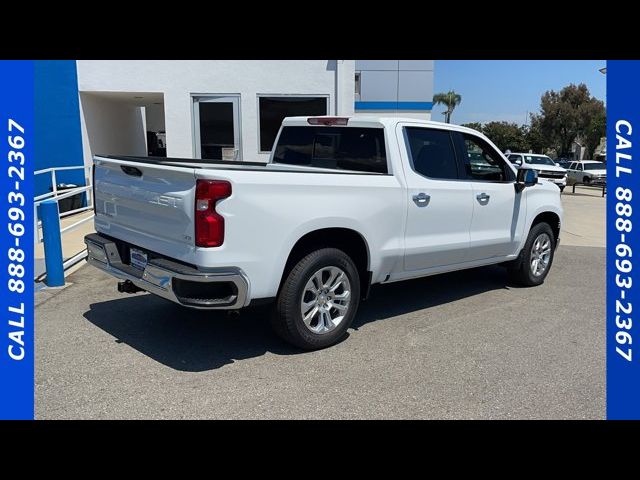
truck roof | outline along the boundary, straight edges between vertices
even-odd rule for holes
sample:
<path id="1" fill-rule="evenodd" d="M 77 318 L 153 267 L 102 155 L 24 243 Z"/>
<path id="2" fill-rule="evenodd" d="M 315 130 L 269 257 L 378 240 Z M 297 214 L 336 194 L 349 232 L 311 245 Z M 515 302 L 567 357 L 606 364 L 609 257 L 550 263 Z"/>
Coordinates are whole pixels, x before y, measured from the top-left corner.
<path id="1" fill-rule="evenodd" d="M 337 119 L 348 119 L 347 126 L 366 127 L 393 125 L 400 122 L 421 125 L 428 127 L 458 131 L 471 133 L 483 136 L 482 133 L 476 130 L 458 125 L 441 122 L 420 119 L 408 117 L 368 115 L 347 115 L 343 116 L 306 116 L 286 117 L 283 121 L 282 126 L 310 126 L 308 121 L 310 118 Z"/>

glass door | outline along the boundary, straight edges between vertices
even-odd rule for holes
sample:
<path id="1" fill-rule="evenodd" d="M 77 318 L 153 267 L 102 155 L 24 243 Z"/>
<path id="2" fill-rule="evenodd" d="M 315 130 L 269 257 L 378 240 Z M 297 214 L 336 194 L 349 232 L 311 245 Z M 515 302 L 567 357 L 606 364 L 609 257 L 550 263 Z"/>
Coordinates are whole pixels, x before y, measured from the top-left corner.
<path id="1" fill-rule="evenodd" d="M 240 140 L 239 96 L 194 96 L 193 101 L 195 157 L 202 159 L 238 161 L 242 160 Z"/>

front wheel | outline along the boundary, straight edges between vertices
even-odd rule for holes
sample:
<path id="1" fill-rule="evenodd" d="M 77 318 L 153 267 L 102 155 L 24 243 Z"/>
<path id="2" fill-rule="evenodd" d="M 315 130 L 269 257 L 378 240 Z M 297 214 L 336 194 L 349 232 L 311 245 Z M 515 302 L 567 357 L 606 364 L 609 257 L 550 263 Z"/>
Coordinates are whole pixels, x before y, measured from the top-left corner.
<path id="1" fill-rule="evenodd" d="M 564 185 L 560 186 L 559 187 L 561 193 L 564 191 L 565 187 Z"/>
<path id="2" fill-rule="evenodd" d="M 307 350 L 324 348 L 335 344 L 344 336 L 356 313 L 360 298 L 360 280 L 357 268 L 351 258 L 342 251 L 334 248 L 324 248 L 308 254 L 297 263 L 288 274 L 279 292 L 272 320 L 273 328 L 283 339 L 300 348 Z"/>
<path id="3" fill-rule="evenodd" d="M 537 224 L 531 228 L 526 242 L 520 254 L 517 259 L 511 262 L 508 266 L 510 277 L 516 283 L 526 286 L 536 286 L 542 284 L 547 276 L 553 262 L 555 247 L 555 240 L 553 232 L 549 224 L 543 222 Z"/>

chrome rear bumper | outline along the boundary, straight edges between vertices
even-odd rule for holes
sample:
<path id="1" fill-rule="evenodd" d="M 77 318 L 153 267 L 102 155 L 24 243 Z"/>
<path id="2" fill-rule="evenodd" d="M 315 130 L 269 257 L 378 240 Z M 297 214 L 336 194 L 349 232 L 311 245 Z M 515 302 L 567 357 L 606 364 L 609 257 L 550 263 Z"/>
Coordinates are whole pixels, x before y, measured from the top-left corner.
<path id="1" fill-rule="evenodd" d="M 230 267 L 200 270 L 163 258 L 150 258 L 145 269 L 141 270 L 123 262 L 118 247 L 114 241 L 99 234 L 91 234 L 84 237 L 88 252 L 87 262 L 119 279 L 127 280 L 144 290 L 184 306 L 199 309 L 239 309 L 249 304 L 249 282 L 246 276 L 239 268 Z M 191 287 L 198 291 L 197 297 L 186 295 L 185 292 Z M 211 295 L 203 294 L 210 286 Z"/>

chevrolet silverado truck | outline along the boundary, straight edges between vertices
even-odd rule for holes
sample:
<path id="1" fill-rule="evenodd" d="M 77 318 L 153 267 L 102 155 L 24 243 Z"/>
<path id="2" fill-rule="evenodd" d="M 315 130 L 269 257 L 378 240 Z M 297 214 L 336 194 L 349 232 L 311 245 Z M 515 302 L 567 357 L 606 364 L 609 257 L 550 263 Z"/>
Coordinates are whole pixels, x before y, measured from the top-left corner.
<path id="1" fill-rule="evenodd" d="M 529 168 L 537 170 L 539 178 L 555 183 L 562 193 L 567 184 L 567 170 L 554 161 L 549 156 L 539 154 L 519 153 L 512 153 L 508 155 L 508 160 L 518 168 L 523 165 Z"/>
<path id="2" fill-rule="evenodd" d="M 476 131 L 455 125 L 412 119 L 358 116 L 352 117 L 290 117 L 283 121 L 268 163 L 215 161 L 196 159 L 94 156 L 95 234 L 86 235 L 87 262 L 119 279 L 118 290 L 129 293 L 143 290 L 193 309 L 241 309 L 252 304 L 271 302 L 273 329 L 287 341 L 303 349 L 325 348 L 341 340 L 355 317 L 360 301 L 368 296 L 370 286 L 492 264 L 505 264 L 515 282 L 529 286 L 540 285 L 549 272 L 559 240 L 562 211 L 559 189 L 550 182 L 538 182 L 535 169 L 515 168 L 489 139 Z"/>

